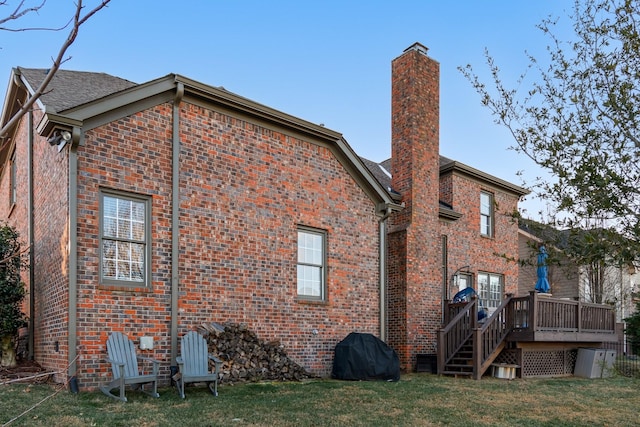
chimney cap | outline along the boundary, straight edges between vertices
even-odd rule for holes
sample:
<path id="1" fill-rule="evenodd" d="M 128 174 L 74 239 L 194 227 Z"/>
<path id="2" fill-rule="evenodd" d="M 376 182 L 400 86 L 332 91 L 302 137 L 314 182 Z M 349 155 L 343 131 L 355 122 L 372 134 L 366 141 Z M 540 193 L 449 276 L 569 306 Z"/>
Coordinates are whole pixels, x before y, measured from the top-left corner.
<path id="1" fill-rule="evenodd" d="M 403 52 L 407 52 L 411 50 L 414 50 L 425 55 L 426 57 L 428 49 L 428 48 L 420 43 L 416 42 L 409 47 L 404 50 Z"/>

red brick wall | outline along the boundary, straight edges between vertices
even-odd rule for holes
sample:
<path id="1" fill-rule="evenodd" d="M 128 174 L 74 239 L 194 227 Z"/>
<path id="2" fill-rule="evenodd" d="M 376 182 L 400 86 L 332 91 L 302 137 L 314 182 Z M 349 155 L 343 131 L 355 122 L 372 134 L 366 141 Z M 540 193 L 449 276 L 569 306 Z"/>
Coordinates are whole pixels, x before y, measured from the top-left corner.
<path id="1" fill-rule="evenodd" d="M 517 208 L 518 197 L 497 187 L 489 186 L 468 177 L 454 173 L 449 176 L 452 182 L 453 194 L 453 209 L 463 215 L 458 221 L 442 223 L 442 234 L 448 235 L 448 262 L 449 278 L 458 268 L 469 265 L 468 271 L 474 275 L 474 286 L 477 290 L 477 272 L 485 272 L 503 274 L 505 282 L 505 293 L 517 293 L 518 269 L 518 225 L 512 214 Z M 480 196 L 481 190 L 493 194 L 495 202 L 494 209 L 494 237 L 485 237 L 480 234 Z"/>
<path id="2" fill-rule="evenodd" d="M 57 148 L 51 146 L 34 131 L 33 156 L 38 160 L 34 162 L 34 246 L 35 258 L 31 263 L 34 273 L 35 312 L 29 314 L 34 324 L 34 357 L 46 370 L 63 371 L 67 365 L 68 290 L 67 274 L 68 260 L 67 254 L 68 242 L 67 214 L 68 200 L 68 157 L 65 151 L 59 153 Z M 9 211 L 9 163 L 2 174 L 2 200 L 0 214 L 11 225 L 15 226 L 19 232 L 25 249 L 29 246 L 29 189 L 28 182 L 29 166 L 28 155 L 29 137 L 27 116 L 24 116 L 19 125 L 15 139 L 16 147 L 18 198 L 16 205 Z M 40 111 L 34 111 L 33 123 L 37 124 L 42 115 Z M 28 290 L 30 289 L 28 270 L 22 275 Z M 57 375 L 57 381 L 66 380 L 66 374 Z M 28 295 L 25 301 L 25 309 L 28 309 Z"/>
<path id="3" fill-rule="evenodd" d="M 378 223 L 373 204 L 327 147 L 298 139 L 287 134 L 184 102 L 181 106 L 180 199 L 180 292 L 178 325 L 180 335 L 204 322 L 244 322 L 264 340 L 279 340 L 294 360 L 315 373 L 326 375 L 330 372 L 334 346 L 351 331 L 379 334 Z M 82 357 L 79 378 L 84 387 L 91 387 L 107 378 L 107 365 L 103 362 L 107 333 L 118 329 L 133 338 L 148 334 L 155 337 L 154 349 L 146 353 L 163 361 L 163 375 L 167 375 L 170 364 L 171 202 L 171 105 L 165 104 L 87 132 L 85 145 L 79 148 L 79 221 L 78 335 Z M 98 191 L 101 186 L 152 196 L 153 229 L 152 289 L 133 292 L 107 288 L 98 284 Z M 297 225 L 306 225 L 328 231 L 328 302 L 310 303 L 296 299 Z"/>

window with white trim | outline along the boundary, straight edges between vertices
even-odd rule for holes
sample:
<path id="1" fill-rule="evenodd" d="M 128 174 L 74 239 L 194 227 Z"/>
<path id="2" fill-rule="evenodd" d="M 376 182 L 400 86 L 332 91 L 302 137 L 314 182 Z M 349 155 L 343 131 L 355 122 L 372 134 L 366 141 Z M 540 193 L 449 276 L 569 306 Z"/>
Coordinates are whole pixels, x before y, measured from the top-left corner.
<path id="1" fill-rule="evenodd" d="M 150 268 L 149 264 L 151 247 L 150 240 L 150 209 L 151 203 L 149 198 L 120 192 L 100 191 L 100 279 L 103 284 L 145 287 L 150 286 Z"/>
<path id="2" fill-rule="evenodd" d="M 493 194 L 485 192 L 481 192 L 480 197 L 480 228 L 481 234 L 485 236 L 492 237 L 493 235 L 494 223 Z"/>
<path id="3" fill-rule="evenodd" d="M 298 241 L 297 278 L 297 293 L 299 297 L 318 300 L 324 300 L 326 296 L 326 234 L 324 231 L 301 227 L 298 230 Z"/>
<path id="4" fill-rule="evenodd" d="M 488 309 L 491 314 L 500 305 L 502 301 L 504 282 L 504 276 L 500 274 L 480 272 L 477 275 L 478 295 L 481 301 L 482 306 Z"/>

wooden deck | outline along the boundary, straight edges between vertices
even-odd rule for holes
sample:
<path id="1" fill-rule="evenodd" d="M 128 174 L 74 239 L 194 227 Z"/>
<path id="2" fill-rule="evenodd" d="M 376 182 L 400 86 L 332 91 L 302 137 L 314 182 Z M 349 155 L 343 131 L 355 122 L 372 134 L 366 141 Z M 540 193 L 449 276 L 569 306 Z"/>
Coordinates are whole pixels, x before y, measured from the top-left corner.
<path id="1" fill-rule="evenodd" d="M 532 291 L 527 297 L 511 298 L 513 324 L 506 341 L 513 342 L 591 342 L 596 343 L 617 341 L 615 313 L 611 306 L 607 305 L 587 303 L 576 301 L 552 298 Z"/>
<path id="2" fill-rule="evenodd" d="M 532 291 L 529 295 L 522 297 L 514 297 L 509 294 L 489 319 L 481 323 L 477 319 L 478 303 L 475 299 L 468 303 L 448 304 L 445 319 L 446 325 L 438 332 L 438 374 L 465 375 L 479 379 L 507 346 L 513 347 L 525 343 L 556 344 L 565 346 L 591 344 L 596 347 L 605 342 L 615 342 L 617 338 L 616 333 L 615 312 L 611 306 L 559 299 Z"/>

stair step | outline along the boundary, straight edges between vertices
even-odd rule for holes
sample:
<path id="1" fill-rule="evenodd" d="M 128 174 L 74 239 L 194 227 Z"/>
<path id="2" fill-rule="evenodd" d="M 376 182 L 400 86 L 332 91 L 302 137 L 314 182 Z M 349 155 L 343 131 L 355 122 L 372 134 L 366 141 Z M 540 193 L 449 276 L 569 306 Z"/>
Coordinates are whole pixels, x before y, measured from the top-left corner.
<path id="1" fill-rule="evenodd" d="M 460 376 L 466 377 L 470 377 L 474 374 L 472 372 L 468 372 L 452 371 L 448 371 L 444 370 L 442 374 L 445 375 L 449 375 L 457 377 Z"/>

